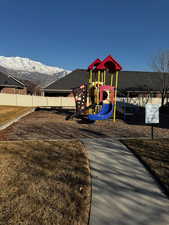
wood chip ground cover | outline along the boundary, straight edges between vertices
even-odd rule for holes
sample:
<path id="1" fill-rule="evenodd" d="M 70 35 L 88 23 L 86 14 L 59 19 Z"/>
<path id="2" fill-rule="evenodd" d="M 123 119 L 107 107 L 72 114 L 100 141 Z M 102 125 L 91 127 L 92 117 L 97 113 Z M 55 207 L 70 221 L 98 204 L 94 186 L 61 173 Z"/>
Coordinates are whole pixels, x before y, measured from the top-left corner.
<path id="1" fill-rule="evenodd" d="M 0 175 L 0 224 L 3 225 L 55 225 L 86 225 L 88 221 L 88 217 L 90 201 L 90 177 L 87 157 L 83 145 L 79 142 L 75 140 L 66 141 L 66 140 L 60 141 L 34 141 L 0 142 Z"/>
<path id="2" fill-rule="evenodd" d="M 11 126 L 3 131 L 0 131 L 0 140 L 17 140 L 48 139 L 54 139 L 63 138 L 67 139 L 78 138 L 106 138 L 137 137 L 150 137 L 151 133 L 151 127 L 147 126 L 143 123 L 137 123 L 137 118 L 133 118 L 134 122 L 130 120 L 126 121 L 119 119 L 114 124 L 112 119 L 108 120 L 101 121 L 91 124 L 82 124 L 75 120 L 71 121 L 71 120 L 67 121 L 65 120 L 66 114 L 58 113 L 53 110 L 47 111 L 37 111 L 23 118 L 16 123 Z M 160 138 L 164 137 L 169 138 L 169 116 L 163 120 L 162 127 L 154 127 L 154 136 Z"/>
<path id="3" fill-rule="evenodd" d="M 123 140 L 122 142 L 129 148 L 137 155 L 139 159 L 141 159 L 150 170 L 160 182 L 166 193 L 169 197 L 169 139 L 146 140 L 139 140 L 134 139 L 132 140 Z"/>

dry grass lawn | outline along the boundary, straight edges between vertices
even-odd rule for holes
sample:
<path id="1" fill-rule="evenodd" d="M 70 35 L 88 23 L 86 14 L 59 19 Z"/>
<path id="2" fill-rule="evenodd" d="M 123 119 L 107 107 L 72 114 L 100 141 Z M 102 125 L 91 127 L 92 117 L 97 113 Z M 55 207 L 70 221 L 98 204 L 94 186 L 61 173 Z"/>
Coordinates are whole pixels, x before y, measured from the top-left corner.
<path id="1" fill-rule="evenodd" d="M 86 225 L 88 221 L 90 198 L 90 177 L 87 157 L 82 144 L 75 140 L 63 141 L 29 141 L 7 142 L 0 142 L 0 196 L 0 225 L 55 225 Z"/>
<path id="2" fill-rule="evenodd" d="M 123 140 L 122 142 L 136 154 L 136 155 L 147 167 L 157 179 L 161 184 L 166 194 L 169 196 L 169 139 L 165 139 L 147 140 L 133 139 L 131 140 Z"/>
<path id="3" fill-rule="evenodd" d="M 25 107 L 9 106 L 0 106 L 0 125 L 4 125 L 3 124 L 12 120 L 31 110 L 31 108 L 29 107 Z"/>

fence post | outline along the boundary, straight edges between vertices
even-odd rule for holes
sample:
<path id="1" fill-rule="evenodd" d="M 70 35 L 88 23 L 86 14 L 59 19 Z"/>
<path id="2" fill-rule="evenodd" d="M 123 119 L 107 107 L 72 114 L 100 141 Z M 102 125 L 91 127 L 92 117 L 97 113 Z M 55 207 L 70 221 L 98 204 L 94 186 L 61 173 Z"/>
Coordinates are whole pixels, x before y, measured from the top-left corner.
<path id="1" fill-rule="evenodd" d="M 60 105 L 62 108 L 62 97 L 60 97 Z"/>
<path id="2" fill-rule="evenodd" d="M 17 105 L 17 94 L 15 94 L 16 100 L 16 107 Z"/>

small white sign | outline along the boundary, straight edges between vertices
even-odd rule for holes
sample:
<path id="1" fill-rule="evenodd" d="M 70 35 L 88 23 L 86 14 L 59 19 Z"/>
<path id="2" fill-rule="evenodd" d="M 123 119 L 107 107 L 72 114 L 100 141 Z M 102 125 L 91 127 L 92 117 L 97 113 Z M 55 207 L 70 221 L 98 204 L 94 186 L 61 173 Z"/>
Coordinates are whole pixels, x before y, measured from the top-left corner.
<path id="1" fill-rule="evenodd" d="M 159 107 L 161 107 L 157 104 L 146 104 L 145 109 L 145 123 L 150 124 L 154 124 L 159 123 Z"/>

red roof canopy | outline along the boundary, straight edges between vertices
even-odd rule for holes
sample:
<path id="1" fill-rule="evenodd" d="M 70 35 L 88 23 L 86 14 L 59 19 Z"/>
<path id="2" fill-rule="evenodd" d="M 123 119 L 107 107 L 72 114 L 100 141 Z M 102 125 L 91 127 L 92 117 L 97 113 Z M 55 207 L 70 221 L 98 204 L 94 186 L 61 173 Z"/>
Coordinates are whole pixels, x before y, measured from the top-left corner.
<path id="1" fill-rule="evenodd" d="M 104 59 L 96 68 L 98 70 L 104 70 L 109 69 L 110 72 L 118 71 L 122 70 L 122 68 L 120 64 L 110 55 Z"/>
<path id="2" fill-rule="evenodd" d="M 98 57 L 93 63 L 89 65 L 88 70 L 93 70 L 94 68 L 95 67 L 96 67 L 102 62 Z"/>

